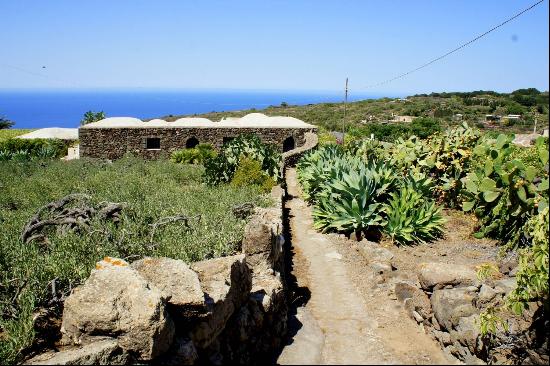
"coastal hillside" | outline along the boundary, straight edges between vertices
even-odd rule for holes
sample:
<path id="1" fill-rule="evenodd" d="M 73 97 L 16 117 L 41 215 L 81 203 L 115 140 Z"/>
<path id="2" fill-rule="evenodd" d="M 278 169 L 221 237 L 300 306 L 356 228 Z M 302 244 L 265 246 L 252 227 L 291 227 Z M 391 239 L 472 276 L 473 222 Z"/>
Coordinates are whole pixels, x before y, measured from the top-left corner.
<path id="1" fill-rule="evenodd" d="M 346 130 L 372 129 L 373 125 L 393 123 L 400 124 L 409 122 L 415 118 L 422 117 L 432 118 L 443 126 L 459 124 L 465 121 L 480 128 L 493 128 L 499 131 L 519 133 L 532 131 L 536 120 L 538 130 L 548 127 L 549 99 L 548 91 L 542 92 L 534 88 L 516 90 L 511 93 L 499 93 L 492 91 L 450 92 L 413 95 L 405 98 L 389 98 L 371 99 L 347 103 L 346 109 Z M 295 117 L 308 123 L 315 124 L 328 130 L 342 130 L 344 107 L 343 103 L 329 103 L 309 104 L 300 106 L 290 105 L 283 101 L 279 106 L 270 106 L 260 111 L 267 115 L 282 115 Z M 260 110 L 251 109 L 229 112 L 215 112 L 193 115 L 207 118 L 216 121 L 224 117 L 240 117 Z M 169 115 L 160 117 L 170 122 L 184 116 L 183 115 Z M 511 115 L 519 115 L 519 118 L 505 118 Z M 493 121 L 489 124 L 484 124 L 488 119 Z"/>

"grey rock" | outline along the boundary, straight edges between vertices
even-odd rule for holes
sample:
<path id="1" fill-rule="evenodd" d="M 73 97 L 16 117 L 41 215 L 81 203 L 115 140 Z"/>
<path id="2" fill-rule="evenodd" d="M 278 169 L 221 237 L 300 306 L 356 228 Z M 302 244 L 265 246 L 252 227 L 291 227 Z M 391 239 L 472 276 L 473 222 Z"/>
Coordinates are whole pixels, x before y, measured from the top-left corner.
<path id="1" fill-rule="evenodd" d="M 367 240 L 363 240 L 358 243 L 358 247 L 361 254 L 362 254 L 369 264 L 372 263 L 377 263 L 384 266 L 391 268 L 391 261 L 394 257 L 393 253 L 389 250 L 380 246 L 379 244 Z"/>
<path id="2" fill-rule="evenodd" d="M 515 277 L 511 277 L 509 278 L 502 279 L 494 282 L 494 289 L 498 292 L 503 294 L 506 295 L 516 288 L 517 284 L 516 278 Z"/>
<path id="3" fill-rule="evenodd" d="M 65 340 L 79 345 L 88 336 L 96 335 L 117 337 L 119 346 L 125 350 L 134 354 L 142 360 L 150 360 L 166 351 L 170 346 L 174 333 L 174 325 L 165 308 L 165 300 L 159 290 L 150 284 L 136 271 L 120 260 L 110 259 L 115 265 L 106 266 L 99 263 L 84 284 L 74 289 L 72 294 L 65 300 L 61 331 Z"/>
<path id="4" fill-rule="evenodd" d="M 480 289 L 477 301 L 477 304 L 480 305 L 487 304 L 491 302 L 499 293 L 499 292 L 495 290 L 491 287 L 485 284 L 483 284 Z"/>
<path id="5" fill-rule="evenodd" d="M 282 223 L 281 210 L 277 208 L 258 208 L 245 227 L 242 245 L 242 250 L 246 257 L 247 262 L 250 266 L 254 266 L 258 264 L 262 261 L 267 261 L 272 267 L 276 267 L 282 258 L 282 251 L 284 240 L 282 233 Z"/>
<path id="6" fill-rule="evenodd" d="M 432 328 L 432 332 L 434 336 L 442 345 L 447 346 L 451 344 L 452 344 L 450 335 L 448 332 L 444 332 L 433 329 Z"/>
<path id="7" fill-rule="evenodd" d="M 412 311 L 415 311 L 424 318 L 429 318 L 432 310 L 430 301 L 428 297 L 425 292 L 413 285 L 407 282 L 397 282 L 394 287 L 394 292 L 396 296 L 398 301 L 405 303 L 405 308 L 412 317 Z"/>
<path id="8" fill-rule="evenodd" d="M 206 348 L 224 330 L 226 322 L 236 310 L 240 308 L 243 303 L 247 301 L 251 288 L 251 273 L 245 261 L 245 254 L 212 259 L 191 264 L 191 269 L 197 272 L 202 290 L 205 294 L 208 313 L 204 318 L 198 319 L 196 326 L 190 332 L 190 337 L 197 348 Z"/>
<path id="9" fill-rule="evenodd" d="M 450 331 L 451 338 L 453 342 L 458 342 L 462 345 L 468 347 L 471 351 L 475 353 L 478 349 L 478 338 L 480 334 L 479 323 L 479 315 L 472 315 L 467 317 L 461 317 L 455 329 Z"/>
<path id="10" fill-rule="evenodd" d="M 442 288 L 446 286 L 456 286 L 458 285 L 467 286 L 471 285 L 478 286 L 479 282 L 475 270 L 468 266 L 462 265 L 432 262 L 421 264 L 419 274 L 419 280 L 422 287 L 427 290 Z"/>
<path id="11" fill-rule="evenodd" d="M 474 307 L 475 293 L 464 288 L 455 288 L 453 289 L 441 289 L 435 290 L 431 298 L 431 303 L 434 314 L 439 324 L 446 330 L 450 330 L 458 324 L 460 318 L 469 316 L 478 313 L 478 310 Z"/>
<path id="12" fill-rule="evenodd" d="M 173 317 L 183 317 L 207 312 L 204 298 L 204 294 L 200 285 L 198 276 L 184 261 L 167 258 L 145 258 L 132 263 L 131 267 L 138 271 L 139 274 L 161 291 L 163 297 L 167 299 L 168 304 L 171 305 L 170 312 Z"/>
<path id="13" fill-rule="evenodd" d="M 37 356 L 27 361 L 25 364 L 34 365 L 42 365 L 46 364 L 59 365 L 80 365 L 103 364 L 120 365 L 127 364 L 129 360 L 128 354 L 119 347 L 116 339 L 108 338 L 98 338 L 96 339 L 90 339 L 88 343 L 78 348 L 69 349 L 58 352 L 48 352 Z"/>

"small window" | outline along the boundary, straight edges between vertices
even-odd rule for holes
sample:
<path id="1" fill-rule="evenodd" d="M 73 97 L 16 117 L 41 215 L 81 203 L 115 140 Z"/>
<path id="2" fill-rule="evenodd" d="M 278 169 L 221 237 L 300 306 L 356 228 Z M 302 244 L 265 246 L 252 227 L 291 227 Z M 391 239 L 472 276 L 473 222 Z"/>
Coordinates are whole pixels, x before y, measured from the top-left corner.
<path id="1" fill-rule="evenodd" d="M 199 143 L 198 139 L 194 137 L 190 137 L 186 142 L 186 148 L 192 148 L 196 147 Z"/>
<path id="2" fill-rule="evenodd" d="M 146 149 L 152 150 L 156 150 L 160 149 L 160 138 L 147 138 L 146 141 Z"/>

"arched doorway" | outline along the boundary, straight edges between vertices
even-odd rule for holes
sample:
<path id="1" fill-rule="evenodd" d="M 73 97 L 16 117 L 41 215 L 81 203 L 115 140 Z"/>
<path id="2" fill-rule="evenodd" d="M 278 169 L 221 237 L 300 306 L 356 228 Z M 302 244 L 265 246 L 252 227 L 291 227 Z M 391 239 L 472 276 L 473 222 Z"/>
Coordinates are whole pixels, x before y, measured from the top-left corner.
<path id="1" fill-rule="evenodd" d="M 186 148 L 192 148 L 196 147 L 199 143 L 198 139 L 194 137 L 190 137 L 186 142 Z"/>
<path id="2" fill-rule="evenodd" d="M 295 142 L 293 137 L 291 136 L 290 136 L 283 141 L 283 152 L 286 152 L 294 149 L 295 147 Z"/>

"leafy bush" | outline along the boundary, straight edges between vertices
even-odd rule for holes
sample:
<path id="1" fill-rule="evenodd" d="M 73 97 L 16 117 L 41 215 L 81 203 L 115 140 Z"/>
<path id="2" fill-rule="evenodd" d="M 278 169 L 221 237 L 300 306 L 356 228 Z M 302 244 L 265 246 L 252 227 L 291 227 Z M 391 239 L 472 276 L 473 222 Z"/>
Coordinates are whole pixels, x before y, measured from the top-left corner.
<path id="1" fill-rule="evenodd" d="M 53 158 L 61 157 L 67 154 L 67 145 L 63 141 L 55 139 L 29 139 L 12 138 L 0 141 L 0 161 L 14 160 L 18 161 L 22 161 L 34 159 Z"/>
<path id="2" fill-rule="evenodd" d="M 197 164 L 203 164 L 207 160 L 215 157 L 216 153 L 213 148 L 211 144 L 198 144 L 195 148 L 183 149 L 174 151 L 171 155 L 171 160 L 176 163 Z"/>
<path id="3" fill-rule="evenodd" d="M 253 186 L 257 186 L 262 192 L 267 193 L 271 191 L 272 187 L 276 185 L 276 182 L 262 170 L 261 164 L 255 160 L 246 157 L 241 159 L 230 184 L 235 187 Z"/>
<path id="4" fill-rule="evenodd" d="M 482 166 L 479 162 L 474 170 L 463 179 L 464 187 L 463 193 L 464 197 L 463 211 L 473 211 L 480 220 L 481 227 L 475 235 L 479 237 L 488 236 L 496 238 L 513 246 L 518 246 L 522 227 L 533 214 L 544 209 L 548 204 L 548 171 L 539 170 L 534 165 L 525 165 L 523 161 L 516 159 L 510 160 L 511 154 L 515 148 L 511 143 L 512 137 L 501 135 L 495 140 L 484 141 L 475 148 L 474 153 L 479 161 L 485 161 Z M 537 140 L 534 152 L 539 162 L 539 166 L 547 166 L 548 160 L 548 151 L 541 137 Z"/>
<path id="5" fill-rule="evenodd" d="M 244 157 L 248 157 L 261 163 L 262 170 L 276 182 L 280 179 L 280 167 L 281 155 L 274 147 L 264 144 L 257 136 L 251 135 L 240 135 L 223 146 L 221 151 L 216 157 L 208 159 L 204 162 L 205 170 L 204 177 L 207 185 L 215 185 L 231 181 L 240 161 Z"/>
<path id="6" fill-rule="evenodd" d="M 547 310 L 549 310 L 549 225 L 549 209 L 546 207 L 536 215 L 531 217 L 527 222 L 523 229 L 524 234 L 530 242 L 530 246 L 519 251 L 519 268 L 516 275 L 517 281 L 517 286 L 509 295 L 507 301 L 510 308 L 519 315 L 528 308 L 528 302 L 535 301 L 542 301 Z"/>
<path id="7" fill-rule="evenodd" d="M 445 221 L 441 213 L 441 209 L 436 206 L 435 202 L 427 200 L 422 193 L 417 190 L 411 185 L 406 185 L 397 192 L 391 193 L 391 198 L 385 206 L 385 211 L 387 219 L 384 231 L 393 241 L 400 244 L 421 243 L 433 240 L 442 235 L 442 228 Z"/>
<path id="8" fill-rule="evenodd" d="M 421 118 L 416 118 L 411 122 L 410 127 L 410 133 L 420 138 L 424 139 L 441 131 L 441 126 L 438 120 L 434 118 L 424 117 L 419 117 Z"/>
<path id="9" fill-rule="evenodd" d="M 126 157 L 112 163 L 83 159 L 68 161 L 33 161 L 22 163 L 0 162 L 0 334 L 0 359 L 5 363 L 19 362 L 21 353 L 34 342 L 33 315 L 38 307 L 49 307 L 87 277 L 97 261 L 106 256 L 135 259 L 145 256 L 164 256 L 189 262 L 233 254 L 238 251 L 246 222 L 228 213 L 234 205 L 250 202 L 263 207 L 268 203 L 253 187 L 208 187 L 202 183 L 203 166 L 179 165 L 164 160 L 152 161 Z M 104 201 L 125 203 L 118 223 L 92 222 L 89 231 L 60 233 L 52 229 L 47 242 L 32 241 L 25 243 L 20 239 L 21 230 L 40 207 L 71 193 L 83 193 L 91 196 L 92 205 Z M 190 221 L 190 229 L 178 223 L 159 227 L 152 238 L 152 225 L 161 218 L 175 215 L 184 215 L 197 218 Z M 56 293 L 54 299 L 50 282 L 56 280 Z"/>

